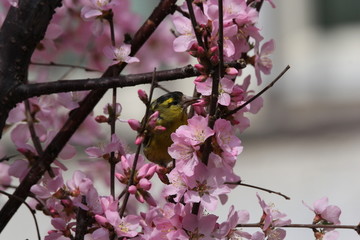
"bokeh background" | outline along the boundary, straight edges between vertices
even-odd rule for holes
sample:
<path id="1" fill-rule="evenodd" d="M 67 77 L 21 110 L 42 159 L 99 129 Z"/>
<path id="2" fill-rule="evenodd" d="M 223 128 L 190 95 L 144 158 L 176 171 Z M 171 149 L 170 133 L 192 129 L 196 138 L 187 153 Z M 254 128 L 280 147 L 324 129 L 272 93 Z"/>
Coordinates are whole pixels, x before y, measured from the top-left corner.
<path id="1" fill-rule="evenodd" d="M 251 117 L 251 127 L 240 137 L 244 146 L 244 150 L 239 159 L 236 170 L 244 182 L 278 191 L 291 197 L 290 201 L 275 195 L 239 186 L 230 196 L 229 202 L 216 212 L 225 220 L 230 205 L 235 205 L 238 210 L 247 209 L 251 214 L 251 222 L 257 222 L 262 214 L 255 195 L 257 191 L 268 202 L 274 203 L 277 209 L 288 214 L 294 223 L 312 223 L 313 214 L 301 203 L 304 201 L 309 204 L 324 196 L 328 196 L 331 204 L 338 205 L 343 211 L 340 219 L 343 224 L 357 224 L 360 220 L 360 191 L 358 185 L 360 178 L 360 66 L 360 0 L 301 0 L 288 0 L 284 1 L 274 0 L 277 6 L 274 10 L 266 2 L 263 7 L 259 25 L 266 40 L 273 38 L 276 43 L 276 50 L 272 57 L 274 67 L 271 75 L 264 77 L 264 86 L 279 74 L 288 63 L 292 67 L 281 80 L 264 95 L 265 103 L 260 113 Z M 0 239 L 35 239 L 35 234 L 31 216 L 26 209 L 21 209 L 10 223 Z M 137 88 L 133 89 L 119 89 L 119 95 L 134 103 L 129 110 L 124 103 L 123 119 L 139 117 L 143 112 L 143 107 L 134 96 Z M 313 239 L 311 230 L 297 229 L 287 229 L 287 239 L 296 240 Z M 133 0 L 135 10 L 147 16 L 158 0 Z M 191 94 L 191 80 L 163 85 L 172 90 L 179 90 Z M 350 230 L 340 230 L 340 240 L 360 239 L 357 234 Z M 133 135 L 124 135 L 125 138 L 133 139 Z"/>

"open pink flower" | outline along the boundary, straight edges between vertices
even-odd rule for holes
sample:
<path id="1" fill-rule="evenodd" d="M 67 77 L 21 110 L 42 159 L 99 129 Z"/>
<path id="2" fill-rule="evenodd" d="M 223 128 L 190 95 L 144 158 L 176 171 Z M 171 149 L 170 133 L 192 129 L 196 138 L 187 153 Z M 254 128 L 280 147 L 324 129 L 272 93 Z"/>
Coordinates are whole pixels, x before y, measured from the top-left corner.
<path id="1" fill-rule="evenodd" d="M 113 1 L 109 0 L 90 0 L 90 1 L 89 5 L 85 6 L 81 9 L 81 17 L 85 20 L 89 20 L 103 15 L 103 11 L 106 11 L 110 9 L 115 5 L 117 4 L 116 0 Z"/>
<path id="2" fill-rule="evenodd" d="M 303 204 L 316 214 L 314 221 L 316 223 L 320 222 L 324 220 L 328 223 L 333 224 L 340 224 L 340 222 L 339 218 L 341 213 L 341 209 L 337 206 L 333 205 L 328 205 L 328 199 L 327 197 L 323 197 L 313 203 L 313 207 L 308 206 L 304 201 Z"/>
<path id="3" fill-rule="evenodd" d="M 264 225 L 262 229 L 265 231 L 269 229 L 269 228 L 280 227 L 291 223 L 291 219 L 283 219 L 286 218 L 286 214 L 283 213 L 276 209 L 273 208 L 275 207 L 269 204 L 266 204 L 264 200 L 259 197 L 261 196 L 257 193 L 256 195 L 259 200 L 260 205 L 263 210 L 263 221 Z"/>
<path id="4" fill-rule="evenodd" d="M 273 64 L 272 66 L 272 61 L 269 56 L 274 50 L 275 48 L 275 44 L 273 39 L 263 44 L 259 53 L 256 55 L 255 60 L 255 72 L 258 82 L 259 86 L 262 82 L 261 73 L 259 72 L 262 72 L 267 75 L 270 74 Z"/>
<path id="5" fill-rule="evenodd" d="M 104 48 L 104 52 L 105 56 L 114 61 L 112 62 L 115 63 L 120 63 L 125 62 L 131 64 L 129 63 L 139 62 L 139 60 L 138 58 L 129 56 L 129 55 L 131 52 L 131 45 L 129 44 L 124 44 L 119 47 L 116 47 L 108 46 Z"/>
<path id="6" fill-rule="evenodd" d="M 139 233 L 135 230 L 139 227 L 140 217 L 133 215 L 127 215 L 126 217 L 120 218 L 119 213 L 116 211 L 106 211 L 105 214 L 106 218 L 111 225 L 113 226 L 115 231 L 119 237 L 134 237 Z"/>

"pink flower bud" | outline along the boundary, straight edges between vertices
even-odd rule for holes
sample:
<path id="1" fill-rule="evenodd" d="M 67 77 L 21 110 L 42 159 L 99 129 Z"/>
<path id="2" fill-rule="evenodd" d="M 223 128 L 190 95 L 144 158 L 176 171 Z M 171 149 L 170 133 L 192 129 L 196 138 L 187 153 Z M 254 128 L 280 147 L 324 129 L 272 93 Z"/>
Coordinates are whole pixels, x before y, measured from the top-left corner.
<path id="1" fill-rule="evenodd" d="M 148 163 L 146 164 L 144 164 L 138 171 L 137 176 L 138 178 L 142 178 L 146 177 L 148 170 L 152 165 L 153 164 Z"/>
<path id="2" fill-rule="evenodd" d="M 128 191 L 130 194 L 134 194 L 138 191 L 137 190 L 136 186 L 132 185 L 128 187 Z"/>
<path id="3" fill-rule="evenodd" d="M 197 51 L 199 56 L 200 55 L 201 56 L 205 54 L 205 51 L 203 47 L 199 46 L 198 45 Z"/>
<path id="4" fill-rule="evenodd" d="M 104 226 L 108 221 L 106 220 L 108 219 L 100 215 L 95 215 L 95 219 L 97 223 L 98 222 L 100 225 Z"/>
<path id="5" fill-rule="evenodd" d="M 154 130 L 157 134 L 158 133 L 165 131 L 167 129 L 163 126 L 160 125 L 156 126 L 155 126 Z"/>
<path id="6" fill-rule="evenodd" d="M 143 194 L 143 196 L 145 200 L 150 206 L 155 206 L 153 207 L 157 206 L 157 204 L 155 200 L 150 193 L 147 192 Z"/>
<path id="7" fill-rule="evenodd" d="M 135 144 L 138 145 L 142 144 L 144 140 L 144 136 L 142 135 L 141 135 L 137 137 L 135 141 Z"/>
<path id="8" fill-rule="evenodd" d="M 141 124 L 138 120 L 134 119 L 130 119 L 127 121 L 129 125 L 133 130 L 138 131 L 140 129 L 141 125 Z"/>
<path id="9" fill-rule="evenodd" d="M 148 179 L 144 178 L 140 179 L 140 180 L 138 184 L 139 187 L 147 191 L 151 189 L 152 184 L 151 183 Z"/>
<path id="10" fill-rule="evenodd" d="M 155 173 L 157 169 L 157 165 L 152 165 L 148 170 L 146 175 L 146 179 L 147 177 L 148 179 L 152 177 Z"/>
<path id="11" fill-rule="evenodd" d="M 156 124 L 156 122 L 159 116 L 159 112 L 157 111 L 154 113 L 149 117 L 148 124 L 151 128 L 154 128 Z"/>
<path id="12" fill-rule="evenodd" d="M 62 198 L 61 203 L 64 207 L 72 207 L 73 205 L 73 204 L 72 200 L 67 199 L 63 199 Z"/>
<path id="13" fill-rule="evenodd" d="M 95 121 L 99 123 L 107 123 L 108 122 L 108 118 L 106 116 L 102 115 L 99 115 L 95 117 Z"/>
<path id="14" fill-rule="evenodd" d="M 210 55 L 212 55 L 218 51 L 218 46 L 213 46 L 215 47 L 211 47 L 210 50 Z"/>
<path id="15" fill-rule="evenodd" d="M 219 59 L 218 56 L 214 55 L 210 57 L 210 61 L 213 65 L 217 65 L 219 63 Z"/>
<path id="16" fill-rule="evenodd" d="M 207 75 L 199 75 L 201 76 L 197 76 L 194 81 L 197 82 L 201 82 L 205 81 L 208 77 Z"/>
<path id="17" fill-rule="evenodd" d="M 206 99 L 202 98 L 201 98 L 196 101 L 198 102 L 193 103 L 192 106 L 202 106 L 200 107 L 206 106 L 207 102 Z"/>
<path id="18" fill-rule="evenodd" d="M 197 115 L 204 116 L 208 115 L 207 114 L 204 108 L 205 107 L 195 106 L 194 105 L 194 109 Z"/>
<path id="19" fill-rule="evenodd" d="M 119 173 L 115 173 L 116 178 L 122 183 L 125 184 L 127 179 L 125 176 Z"/>
<path id="20" fill-rule="evenodd" d="M 198 57 L 199 56 L 197 52 L 195 51 L 188 51 L 189 54 L 194 57 Z"/>
<path id="21" fill-rule="evenodd" d="M 235 68 L 230 67 L 225 69 L 226 74 L 234 76 L 238 75 L 238 70 Z"/>
<path id="22" fill-rule="evenodd" d="M 145 102 L 143 103 L 147 104 L 149 100 L 148 101 L 148 96 L 146 92 L 144 90 L 140 89 L 138 91 L 138 96 L 142 102 Z"/>
<path id="23" fill-rule="evenodd" d="M 205 67 L 203 65 L 199 64 L 195 64 L 194 66 L 199 72 L 203 72 L 205 69 Z"/>
<path id="24" fill-rule="evenodd" d="M 130 166 L 127 158 L 123 155 L 122 157 L 121 155 L 121 165 L 123 170 L 125 171 L 131 168 L 130 167 Z"/>
<path id="25" fill-rule="evenodd" d="M 138 191 L 135 195 L 136 198 L 139 202 L 144 203 L 145 201 L 143 195 L 139 192 Z"/>
<path id="26" fill-rule="evenodd" d="M 197 51 L 197 50 L 199 46 L 197 43 L 196 43 L 192 44 L 192 45 L 189 50 L 192 51 Z"/>

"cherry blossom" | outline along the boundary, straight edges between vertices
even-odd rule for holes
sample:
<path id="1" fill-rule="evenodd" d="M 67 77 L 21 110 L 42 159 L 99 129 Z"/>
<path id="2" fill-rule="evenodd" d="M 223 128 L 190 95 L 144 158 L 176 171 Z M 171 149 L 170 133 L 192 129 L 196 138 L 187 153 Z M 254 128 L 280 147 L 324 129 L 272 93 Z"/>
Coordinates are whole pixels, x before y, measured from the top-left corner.
<path id="1" fill-rule="evenodd" d="M 139 59 L 136 57 L 132 57 L 128 55 L 131 53 L 131 45 L 127 44 L 123 44 L 122 46 L 118 47 L 105 47 L 104 49 L 104 53 L 106 57 L 113 60 L 113 63 L 120 63 L 125 62 L 131 64 L 129 63 L 139 62 Z"/>

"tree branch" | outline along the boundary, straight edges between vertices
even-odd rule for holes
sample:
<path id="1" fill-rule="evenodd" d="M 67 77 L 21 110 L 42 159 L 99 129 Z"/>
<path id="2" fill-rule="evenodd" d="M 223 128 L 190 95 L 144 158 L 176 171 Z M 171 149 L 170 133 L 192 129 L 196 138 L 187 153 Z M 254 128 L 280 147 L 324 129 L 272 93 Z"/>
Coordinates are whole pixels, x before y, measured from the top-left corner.
<path id="1" fill-rule="evenodd" d="M 17 8 L 11 7 L 8 12 L 0 31 L 0 139 L 9 111 L 15 106 L 14 97 L 11 93 L 12 89 L 21 84 L 26 83 L 28 67 L 30 62 L 30 59 L 37 45 L 43 38 L 50 20 L 55 12 L 55 8 L 60 6 L 62 0 L 47 1 L 49 0 L 34 0 L 30 1 L 20 1 Z"/>
<path id="2" fill-rule="evenodd" d="M 318 229 L 322 228 L 323 229 L 351 229 L 355 230 L 359 235 L 360 233 L 360 225 L 341 225 L 321 224 L 289 224 L 279 227 L 280 228 L 301 228 Z M 248 224 L 237 224 L 236 227 L 239 228 L 260 228 L 264 225 L 260 223 L 250 223 Z"/>
<path id="3" fill-rule="evenodd" d="M 89 79 L 59 80 L 55 82 L 35 83 L 26 85 L 22 84 L 12 91 L 15 98 L 16 95 L 16 103 L 24 101 L 26 99 L 37 96 L 45 95 L 62 92 L 79 91 L 99 89 L 107 89 L 115 87 L 125 87 L 134 86 L 142 84 L 147 84 L 151 83 L 152 76 L 152 72 L 138 74 L 122 75 L 118 77 L 105 77 Z M 195 68 L 190 65 L 188 65 L 181 68 L 177 68 L 169 70 L 157 71 L 157 82 L 169 81 L 201 75 Z M 244 69 L 246 66 L 242 60 L 236 62 L 226 63 L 225 66 L 234 67 L 238 69 Z"/>

